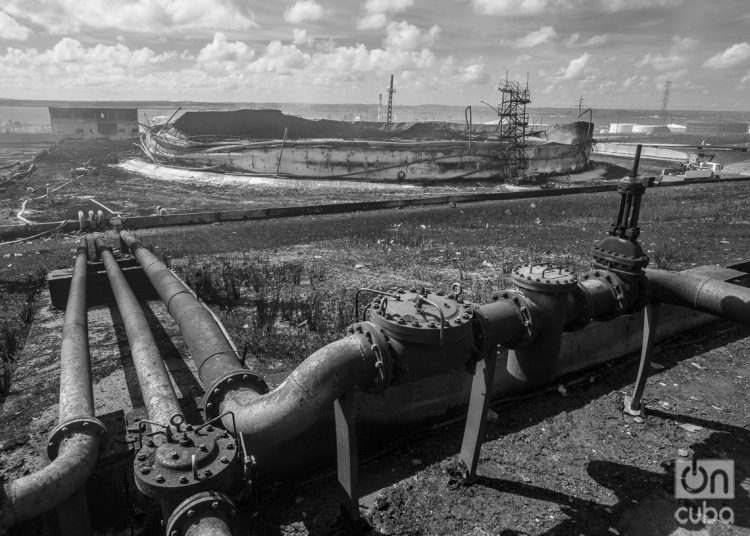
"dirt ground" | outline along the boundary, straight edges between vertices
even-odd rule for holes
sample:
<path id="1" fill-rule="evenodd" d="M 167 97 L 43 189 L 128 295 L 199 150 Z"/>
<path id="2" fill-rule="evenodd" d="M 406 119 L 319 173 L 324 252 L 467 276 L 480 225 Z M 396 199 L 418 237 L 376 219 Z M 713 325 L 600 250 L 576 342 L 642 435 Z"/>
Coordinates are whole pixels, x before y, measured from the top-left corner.
<path id="1" fill-rule="evenodd" d="M 336 501 L 337 487 L 332 472 L 318 471 L 283 482 L 264 482 L 256 499 L 247 495 L 240 501 L 240 534 L 295 535 L 393 534 L 398 535 L 627 535 L 635 536 L 750 535 L 750 400 L 747 395 L 750 372 L 750 329 L 721 321 L 659 345 L 645 397 L 647 412 L 642 423 L 622 414 L 622 398 L 635 378 L 637 364 L 631 359 L 565 382 L 567 387 L 524 400 L 498 401 L 480 461 L 478 482 L 466 487 L 454 477 L 463 424 L 460 420 L 422 428 L 361 448 L 362 515 L 368 524 L 357 531 L 343 523 Z M 585 270 L 591 244 L 605 235 L 617 204 L 615 194 L 594 194 L 575 199 L 522 200 L 251 222 L 144 230 L 138 235 L 177 262 L 195 256 L 212 256 L 250 252 L 260 257 L 326 263 L 329 287 L 348 291 L 359 285 L 385 285 L 394 279 L 441 284 L 459 279 L 470 291 L 482 294 L 503 286 L 509 267 L 522 262 L 550 260 Z M 748 183 L 649 190 L 644 198 L 641 240 L 655 266 L 677 270 L 705 264 L 727 265 L 748 258 L 750 230 Z M 20 409 L 3 396 L 0 418 L 0 476 L 11 479 L 37 468 L 25 451 L 40 450 L 56 394 L 55 379 L 29 377 L 11 387 L 28 402 Z M 207 206 L 236 206 L 239 195 L 231 190 L 164 185 L 131 176 L 109 175 L 110 171 L 87 178 L 72 191 L 66 211 L 94 192 L 97 201 L 139 214 L 150 212 L 150 205 L 189 206 L 192 199 Z M 674 516 L 680 505 L 673 497 L 675 459 L 734 459 L 736 498 L 721 505 L 733 510 L 734 523 L 679 525 Z M 0 252 L 0 286 L 4 295 L 0 321 L 16 322 L 38 270 L 70 267 L 77 237 L 53 236 L 6 246 Z M 99 379 L 128 368 L 125 344 L 109 330 L 97 335 L 95 374 Z M 39 170 L 22 181 L 66 180 L 67 169 L 91 156 L 74 152 L 39 163 Z M 159 534 L 158 524 L 146 522 L 142 500 L 111 533 L 133 534 Z M 15 534 L 54 534 L 54 520 L 20 526 Z M 60 315 L 42 311 L 44 297 L 34 302 L 41 327 L 52 330 Z M 264 202 L 297 203 L 304 195 L 270 190 Z M 180 337 L 166 321 L 163 336 L 176 354 L 185 353 Z M 0 200 L 7 216 L 16 206 L 20 190 L 7 190 Z M 34 343 L 49 347 L 40 368 L 54 365 L 54 341 Z M 96 166 L 102 169 L 111 154 L 129 150 L 120 146 L 106 148 Z M 602 170 L 613 169 L 613 176 L 627 174 L 627 167 L 609 161 Z M 53 206 L 43 216 L 70 217 Z M 112 186 L 113 179 L 130 182 Z"/>

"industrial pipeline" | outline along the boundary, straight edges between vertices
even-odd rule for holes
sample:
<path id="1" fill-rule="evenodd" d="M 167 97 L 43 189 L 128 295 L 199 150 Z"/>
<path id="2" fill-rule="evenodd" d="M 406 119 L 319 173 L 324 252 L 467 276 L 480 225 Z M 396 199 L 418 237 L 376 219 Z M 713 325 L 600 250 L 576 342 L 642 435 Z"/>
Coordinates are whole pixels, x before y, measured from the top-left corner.
<path id="1" fill-rule="evenodd" d="M 181 331 L 204 389 L 203 422 L 186 422 L 138 301 L 125 280 L 114 256 L 101 240 L 95 241 L 124 323 L 149 418 L 142 423 L 143 440 L 132 461 L 136 488 L 160 504 L 168 536 L 232 534 L 232 519 L 237 509 L 231 497 L 244 485 L 254 485 L 258 475 L 291 462 L 279 446 L 294 439 L 334 407 L 338 477 L 343 496 L 342 511 L 351 523 L 359 518 L 355 392 L 374 396 L 448 371 L 467 370 L 473 379 L 460 458 L 467 484 L 475 479 L 489 403 L 498 390 L 495 371 L 499 347 L 508 348 L 507 373 L 502 393 L 528 391 L 551 382 L 560 374 L 560 355 L 564 332 L 581 330 L 592 321 L 607 322 L 645 309 L 641 361 L 633 395 L 626 398 L 624 412 L 636 415 L 643 413 L 642 400 L 661 303 L 680 305 L 746 324 L 750 323 L 750 289 L 705 275 L 646 270 L 649 260 L 638 241 L 640 205 L 646 188 L 637 175 L 637 157 L 631 178 L 619 185 L 620 204 L 609 234 L 592 248 L 593 270 L 579 275 L 549 263 L 518 266 L 510 275 L 515 288 L 497 293 L 488 304 L 466 302 L 457 283 L 450 289 L 361 289 L 354 298 L 357 320 L 345 336 L 310 355 L 277 387 L 271 391 L 264 380 L 245 367 L 216 317 L 166 265 L 128 231 L 119 232 L 122 248 L 131 252 Z M 68 410 L 50 438 L 51 476 L 44 476 L 48 489 L 66 488 L 32 507 L 24 478 L 4 486 L 3 525 L 8 526 L 55 506 L 64 513 L 67 498 L 79 489 L 92 469 L 101 425 L 92 417 L 90 375 L 70 375 L 66 363 L 70 353 L 86 363 L 85 312 L 80 303 L 80 279 L 85 276 L 85 255 L 81 246 L 69 295 L 62 355 L 61 410 Z M 66 468 L 77 477 L 73 480 L 53 468 L 71 451 L 68 445 L 80 445 Z M 68 402 L 73 386 L 87 393 L 82 402 Z M 374 294 L 360 317 L 359 298 L 362 293 Z M 43 477 L 38 473 L 25 478 L 35 483 Z"/>

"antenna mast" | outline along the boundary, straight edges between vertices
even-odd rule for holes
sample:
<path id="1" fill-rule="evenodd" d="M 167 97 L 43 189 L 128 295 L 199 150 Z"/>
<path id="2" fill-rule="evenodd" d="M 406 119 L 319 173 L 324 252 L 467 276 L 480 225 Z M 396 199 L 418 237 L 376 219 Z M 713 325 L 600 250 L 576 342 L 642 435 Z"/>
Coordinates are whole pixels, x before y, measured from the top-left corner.
<path id="1" fill-rule="evenodd" d="M 394 88 L 394 75 L 391 75 L 390 80 L 390 87 L 387 89 L 388 93 L 388 102 L 386 123 L 390 124 L 392 121 L 392 107 L 393 95 L 396 91 Z"/>

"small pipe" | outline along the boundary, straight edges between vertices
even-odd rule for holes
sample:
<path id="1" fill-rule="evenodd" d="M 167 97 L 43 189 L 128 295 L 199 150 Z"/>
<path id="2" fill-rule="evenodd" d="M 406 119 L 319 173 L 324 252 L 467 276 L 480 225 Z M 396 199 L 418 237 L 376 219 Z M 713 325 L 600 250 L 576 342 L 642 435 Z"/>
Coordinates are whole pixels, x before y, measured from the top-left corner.
<path id="1" fill-rule="evenodd" d="M 660 270 L 648 269 L 646 274 L 651 290 L 652 301 L 682 306 L 719 316 L 746 325 L 750 325 L 750 288 L 744 287 L 705 276 Z"/>
<path id="2" fill-rule="evenodd" d="M 642 148 L 642 144 L 638 144 L 636 148 L 633 167 L 631 176 L 634 178 L 638 177 L 637 176 Z"/>
<path id="3" fill-rule="evenodd" d="M 98 457 L 101 429 L 94 426 L 80 426 L 61 440 L 56 457 L 45 467 L 34 473 L 3 484 L 0 493 L 0 529 L 37 516 L 59 505 L 81 488 L 92 472 Z M 86 294 L 87 250 L 86 239 L 82 238 L 77 251 L 77 255 L 65 312 L 60 359 L 60 390 L 59 421 L 60 425 L 82 419 L 90 419 L 94 414 L 94 410 L 88 341 Z"/>
<path id="4" fill-rule="evenodd" d="M 148 322 L 139 302 L 129 285 L 109 248 L 108 248 L 98 236 L 95 240 L 96 247 L 104 264 L 117 305 L 124 324 L 139 384 L 150 421 L 169 426 L 173 416 L 178 415 L 183 417 L 181 408 L 157 345 L 155 341 Z"/>

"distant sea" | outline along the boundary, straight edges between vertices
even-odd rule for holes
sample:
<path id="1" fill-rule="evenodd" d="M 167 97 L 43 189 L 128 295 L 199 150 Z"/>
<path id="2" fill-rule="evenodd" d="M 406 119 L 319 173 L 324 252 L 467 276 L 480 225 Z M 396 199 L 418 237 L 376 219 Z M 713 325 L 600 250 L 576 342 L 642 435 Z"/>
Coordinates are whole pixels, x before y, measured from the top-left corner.
<path id="1" fill-rule="evenodd" d="M 188 103 L 177 115 L 189 110 L 232 110 L 244 108 L 259 109 L 277 109 L 286 113 L 312 119 L 328 119 L 352 121 L 378 121 L 378 104 L 307 104 L 285 103 L 229 103 L 223 104 L 201 103 Z M 11 128 L 15 131 L 50 131 L 50 120 L 47 106 L 0 106 L 0 132 Z M 395 122 L 432 121 L 465 123 L 469 113 L 465 106 L 432 105 L 406 106 L 395 105 L 393 110 Z M 660 110 L 600 109 L 594 108 L 591 115 L 598 131 L 614 123 L 661 124 Z M 750 112 L 678 110 L 669 110 L 666 123 L 685 124 L 690 120 L 750 122 Z M 538 108 L 528 107 L 530 123 L 537 125 L 550 125 L 569 122 L 578 119 L 579 113 L 578 108 Z M 139 107 L 139 121 L 144 122 L 156 116 L 169 116 L 177 110 L 178 104 L 168 106 L 149 102 L 135 103 L 129 102 L 122 105 Z M 485 104 L 478 103 L 471 106 L 471 117 L 474 124 L 497 121 L 497 112 Z M 385 106 L 380 111 L 380 120 L 385 120 Z M 97 103 L 82 103 L 79 105 L 95 107 Z M 581 118 L 588 120 L 590 114 L 584 113 Z M 101 103 L 97 106 L 105 107 L 111 103 Z M 66 103 L 71 107 L 76 103 Z"/>

